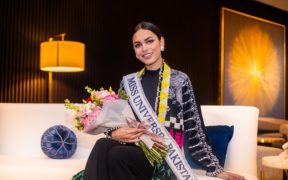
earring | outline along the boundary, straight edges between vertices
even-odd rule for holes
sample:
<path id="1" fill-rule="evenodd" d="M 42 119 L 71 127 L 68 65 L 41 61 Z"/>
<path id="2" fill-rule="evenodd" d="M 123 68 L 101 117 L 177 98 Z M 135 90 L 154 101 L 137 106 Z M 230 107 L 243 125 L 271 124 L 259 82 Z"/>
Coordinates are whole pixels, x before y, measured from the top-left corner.
<path id="1" fill-rule="evenodd" d="M 160 48 L 162 52 L 165 50 L 164 46 L 160 46 L 162 47 Z"/>

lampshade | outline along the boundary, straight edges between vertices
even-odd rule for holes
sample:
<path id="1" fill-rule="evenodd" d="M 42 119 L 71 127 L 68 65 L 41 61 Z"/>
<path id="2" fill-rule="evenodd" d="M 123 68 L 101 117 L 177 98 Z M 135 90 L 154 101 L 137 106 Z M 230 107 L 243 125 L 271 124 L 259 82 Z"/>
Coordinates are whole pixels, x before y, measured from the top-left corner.
<path id="1" fill-rule="evenodd" d="M 71 41 L 47 41 L 49 42 L 45 42 L 41 43 L 40 48 L 40 69 L 44 71 L 59 72 L 75 72 L 84 71 L 85 65 L 85 46 L 83 43 Z"/>

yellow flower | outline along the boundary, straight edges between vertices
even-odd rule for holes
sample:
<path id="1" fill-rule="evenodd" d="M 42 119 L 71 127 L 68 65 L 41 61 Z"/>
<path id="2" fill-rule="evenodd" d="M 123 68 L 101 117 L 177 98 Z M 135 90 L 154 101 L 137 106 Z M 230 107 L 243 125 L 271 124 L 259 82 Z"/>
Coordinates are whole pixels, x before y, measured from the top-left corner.
<path id="1" fill-rule="evenodd" d="M 162 76 L 163 78 L 164 79 L 168 77 L 169 75 L 170 77 L 170 73 L 166 71 L 164 71 Z"/>
<path id="2" fill-rule="evenodd" d="M 161 113 L 166 112 L 167 108 L 167 105 L 163 104 L 159 104 L 159 109 L 158 107 L 159 115 L 160 117 Z"/>
<path id="3" fill-rule="evenodd" d="M 164 122 L 165 120 L 165 118 L 161 116 L 158 116 L 158 118 L 160 122 Z"/>
<path id="4" fill-rule="evenodd" d="M 160 102 L 163 100 L 168 98 L 168 94 L 164 92 L 161 92 L 160 95 Z"/>
<path id="5" fill-rule="evenodd" d="M 161 85 L 162 89 L 163 89 L 167 87 L 169 87 L 169 85 L 170 83 L 165 81 L 164 82 L 163 81 Z"/>

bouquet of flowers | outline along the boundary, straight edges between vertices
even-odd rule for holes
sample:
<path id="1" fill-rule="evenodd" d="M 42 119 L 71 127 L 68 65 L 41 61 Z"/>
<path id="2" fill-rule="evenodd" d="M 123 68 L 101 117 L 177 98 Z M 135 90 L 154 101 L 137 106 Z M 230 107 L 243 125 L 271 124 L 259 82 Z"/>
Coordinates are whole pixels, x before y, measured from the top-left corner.
<path id="1" fill-rule="evenodd" d="M 67 98 L 65 101 L 65 106 L 72 111 L 75 123 L 75 126 L 79 131 L 91 134 L 99 134 L 105 132 L 106 128 L 116 127 L 120 127 L 127 126 L 137 128 L 142 128 L 146 129 L 145 133 L 140 137 L 140 141 L 136 143 L 144 152 L 145 155 L 153 167 L 157 163 L 161 163 L 165 157 L 168 151 L 164 138 L 150 132 L 149 131 L 149 125 L 145 121 L 139 122 L 135 120 L 135 117 L 129 104 L 128 103 L 128 97 L 124 91 L 119 91 L 117 95 L 110 86 L 109 91 L 102 88 L 98 91 L 86 86 L 85 88 L 90 95 L 87 99 L 83 99 L 82 103 L 78 104 L 72 103 Z"/>

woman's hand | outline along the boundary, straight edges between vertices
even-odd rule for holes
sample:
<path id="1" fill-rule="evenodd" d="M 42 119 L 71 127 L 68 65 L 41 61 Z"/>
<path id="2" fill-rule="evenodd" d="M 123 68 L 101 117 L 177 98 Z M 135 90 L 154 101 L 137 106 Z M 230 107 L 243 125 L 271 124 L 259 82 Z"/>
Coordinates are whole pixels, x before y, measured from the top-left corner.
<path id="1" fill-rule="evenodd" d="M 227 180 L 245 180 L 245 178 L 243 176 L 236 174 L 224 171 L 217 175 L 218 178 L 221 178 Z"/>
<path id="2" fill-rule="evenodd" d="M 112 132 L 111 135 L 112 139 L 119 141 L 121 141 L 127 143 L 134 143 L 139 141 L 139 137 L 145 132 L 145 129 L 139 128 L 122 127 Z"/>

